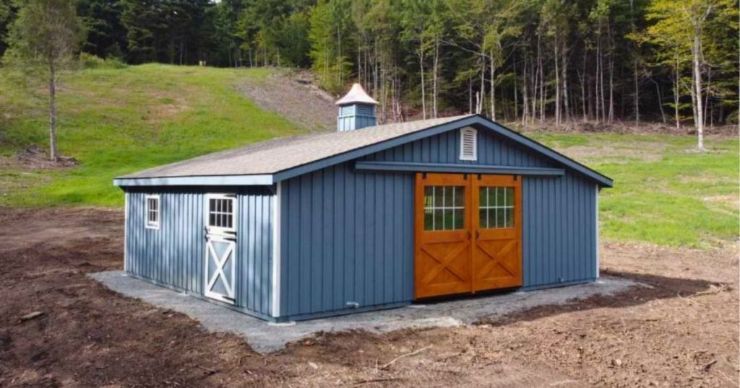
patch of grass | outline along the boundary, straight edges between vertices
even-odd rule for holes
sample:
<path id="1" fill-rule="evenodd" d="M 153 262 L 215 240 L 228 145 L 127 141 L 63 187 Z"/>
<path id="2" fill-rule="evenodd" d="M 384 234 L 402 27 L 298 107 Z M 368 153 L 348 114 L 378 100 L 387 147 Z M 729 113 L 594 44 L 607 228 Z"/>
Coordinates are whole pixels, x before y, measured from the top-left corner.
<path id="1" fill-rule="evenodd" d="M 72 169 L 44 171 L 50 178 L 47 183 L 35 184 L 34 174 L 28 174 L 28 182 L 17 182 L 24 177 L 13 176 L 14 186 L 29 188 L 11 191 L 0 198 L 0 204 L 15 206 L 45 206 L 67 204 L 118 206 L 122 204 L 121 190 L 111 185 L 114 177 L 162 164 L 275 137 L 297 134 L 298 130 L 293 124 L 275 114 L 261 110 L 239 94 L 235 87 L 239 80 L 250 76 L 260 81 L 269 75 L 269 69 L 222 69 L 151 64 L 121 68 L 99 67 L 68 74 L 62 80 L 59 96 L 59 146 L 61 154 L 79 159 L 80 165 Z M 6 81 L 0 88 L 6 98 L 0 97 L 0 111 L 8 112 L 5 118 L 0 117 L 0 154 L 9 156 L 31 143 L 46 146 L 48 126 L 44 99 L 29 94 Z"/>
<path id="2" fill-rule="evenodd" d="M 739 222 L 738 202 L 740 198 L 739 143 L 737 138 L 715 137 L 707 139 L 707 153 L 695 152 L 695 136 L 595 134 L 587 135 L 585 144 L 580 140 L 585 135 L 555 134 L 532 134 L 536 138 L 585 163 L 614 179 L 614 188 L 602 190 L 600 200 L 601 234 L 608 239 L 627 241 L 643 241 L 672 246 L 707 247 L 726 241 L 733 241 L 738 238 Z M 579 138 L 575 143 L 570 137 Z"/>

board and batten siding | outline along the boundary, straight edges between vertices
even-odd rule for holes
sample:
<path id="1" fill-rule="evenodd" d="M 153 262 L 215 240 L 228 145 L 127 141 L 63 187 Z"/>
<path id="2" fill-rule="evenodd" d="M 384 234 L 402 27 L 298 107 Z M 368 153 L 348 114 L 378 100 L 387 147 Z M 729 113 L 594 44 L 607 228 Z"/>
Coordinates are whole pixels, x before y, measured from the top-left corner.
<path id="1" fill-rule="evenodd" d="M 412 302 L 414 293 L 413 276 L 414 254 L 414 173 L 362 172 L 354 170 L 352 161 L 283 181 L 280 200 L 280 258 L 280 316 L 285 319 L 300 319 L 352 311 L 356 306 L 368 309 L 393 306 Z M 594 184 L 576 173 L 567 170 L 564 176 L 537 177 L 531 176 L 523 177 L 523 288 L 537 288 L 593 280 L 596 275 L 596 247 L 595 202 L 597 191 Z M 475 164 L 526 167 L 562 167 L 520 146 L 483 129 L 478 129 L 478 161 L 459 160 L 460 138 L 458 129 L 370 155 L 359 160 L 429 163 Z"/>
<path id="2" fill-rule="evenodd" d="M 594 280 L 597 276 L 597 249 L 596 200 L 599 190 L 594 183 L 570 171 L 566 171 L 565 175 L 560 177 L 524 177 L 522 184 L 523 211 L 522 216 L 523 229 L 522 233 L 523 287 L 532 289 Z"/>
<path id="3" fill-rule="evenodd" d="M 351 163 L 345 163 L 281 182 L 281 302 L 281 316 L 297 319 L 328 312 L 352 311 L 356 304 L 359 308 L 408 302 L 413 294 L 413 248 L 413 177 L 407 174 L 358 174 L 354 172 Z"/>
<path id="4" fill-rule="evenodd" d="M 205 256 L 205 197 L 208 192 L 223 193 L 223 188 L 215 188 L 211 191 L 175 190 L 126 190 L 127 209 L 125 270 L 129 273 L 161 285 L 202 296 L 205 278 L 204 270 Z M 274 209 L 273 195 L 270 189 L 256 188 L 236 192 L 238 201 L 236 261 L 236 302 L 235 307 L 256 315 L 266 317 L 272 314 L 272 217 Z M 160 229 L 149 229 L 145 227 L 145 197 L 150 194 L 160 195 Z"/>

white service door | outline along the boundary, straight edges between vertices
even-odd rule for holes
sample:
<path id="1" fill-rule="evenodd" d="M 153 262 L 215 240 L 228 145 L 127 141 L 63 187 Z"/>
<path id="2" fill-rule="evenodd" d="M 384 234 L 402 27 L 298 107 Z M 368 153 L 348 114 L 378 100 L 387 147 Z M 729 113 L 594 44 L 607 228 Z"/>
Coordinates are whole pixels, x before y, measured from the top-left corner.
<path id="1" fill-rule="evenodd" d="M 236 252 L 236 199 L 234 195 L 214 194 L 208 194 L 206 198 L 205 230 L 206 238 L 205 267 L 205 296 L 230 304 L 235 304 Z"/>

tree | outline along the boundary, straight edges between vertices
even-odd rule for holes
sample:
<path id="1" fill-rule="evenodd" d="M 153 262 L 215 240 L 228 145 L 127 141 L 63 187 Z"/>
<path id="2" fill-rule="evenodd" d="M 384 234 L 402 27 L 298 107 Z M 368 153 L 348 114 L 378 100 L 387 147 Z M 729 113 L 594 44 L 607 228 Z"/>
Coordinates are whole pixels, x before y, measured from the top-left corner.
<path id="1" fill-rule="evenodd" d="M 12 21 L 14 15 L 14 11 L 11 7 L 12 4 L 8 2 L 0 2 L 0 56 L 1 58 L 7 47 L 5 41 L 8 28 Z"/>
<path id="2" fill-rule="evenodd" d="M 81 50 L 102 58 L 113 56 L 121 59 L 125 57 L 126 43 L 126 31 L 121 22 L 121 16 L 123 9 L 121 2 L 117 0 L 77 0 L 77 11 L 85 26 L 86 32 L 86 39 L 82 45 Z"/>
<path id="3" fill-rule="evenodd" d="M 652 42 L 665 50 L 674 51 L 677 65 L 683 53 L 690 50 L 692 79 L 690 84 L 694 122 L 697 134 L 697 146 L 698 150 L 704 150 L 705 103 L 704 98 L 705 89 L 703 81 L 703 74 L 705 65 L 704 48 L 704 42 L 707 26 L 711 24 L 713 16 L 728 14 L 736 5 L 733 0 L 688 0 L 677 3 L 669 0 L 654 0 L 648 8 L 647 18 L 654 23 L 648 28 L 647 32 Z"/>
<path id="4" fill-rule="evenodd" d="M 29 69 L 39 70 L 48 81 L 49 105 L 49 134 L 50 158 L 54 161 L 58 161 L 57 140 L 57 118 L 56 95 L 59 72 L 72 62 L 84 36 L 82 24 L 76 13 L 73 0 L 26 0 L 20 8 L 17 17 L 11 26 L 9 38 L 9 52 L 5 54 L 9 61 Z"/>

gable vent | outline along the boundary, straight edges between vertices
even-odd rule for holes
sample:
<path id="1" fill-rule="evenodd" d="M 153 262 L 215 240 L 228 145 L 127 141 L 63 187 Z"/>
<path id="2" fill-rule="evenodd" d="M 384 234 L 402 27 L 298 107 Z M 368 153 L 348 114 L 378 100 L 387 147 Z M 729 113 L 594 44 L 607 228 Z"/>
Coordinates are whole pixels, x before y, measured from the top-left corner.
<path id="1" fill-rule="evenodd" d="M 464 128 L 460 130 L 460 160 L 464 160 L 473 161 L 477 160 L 477 130 L 470 128 Z"/>

